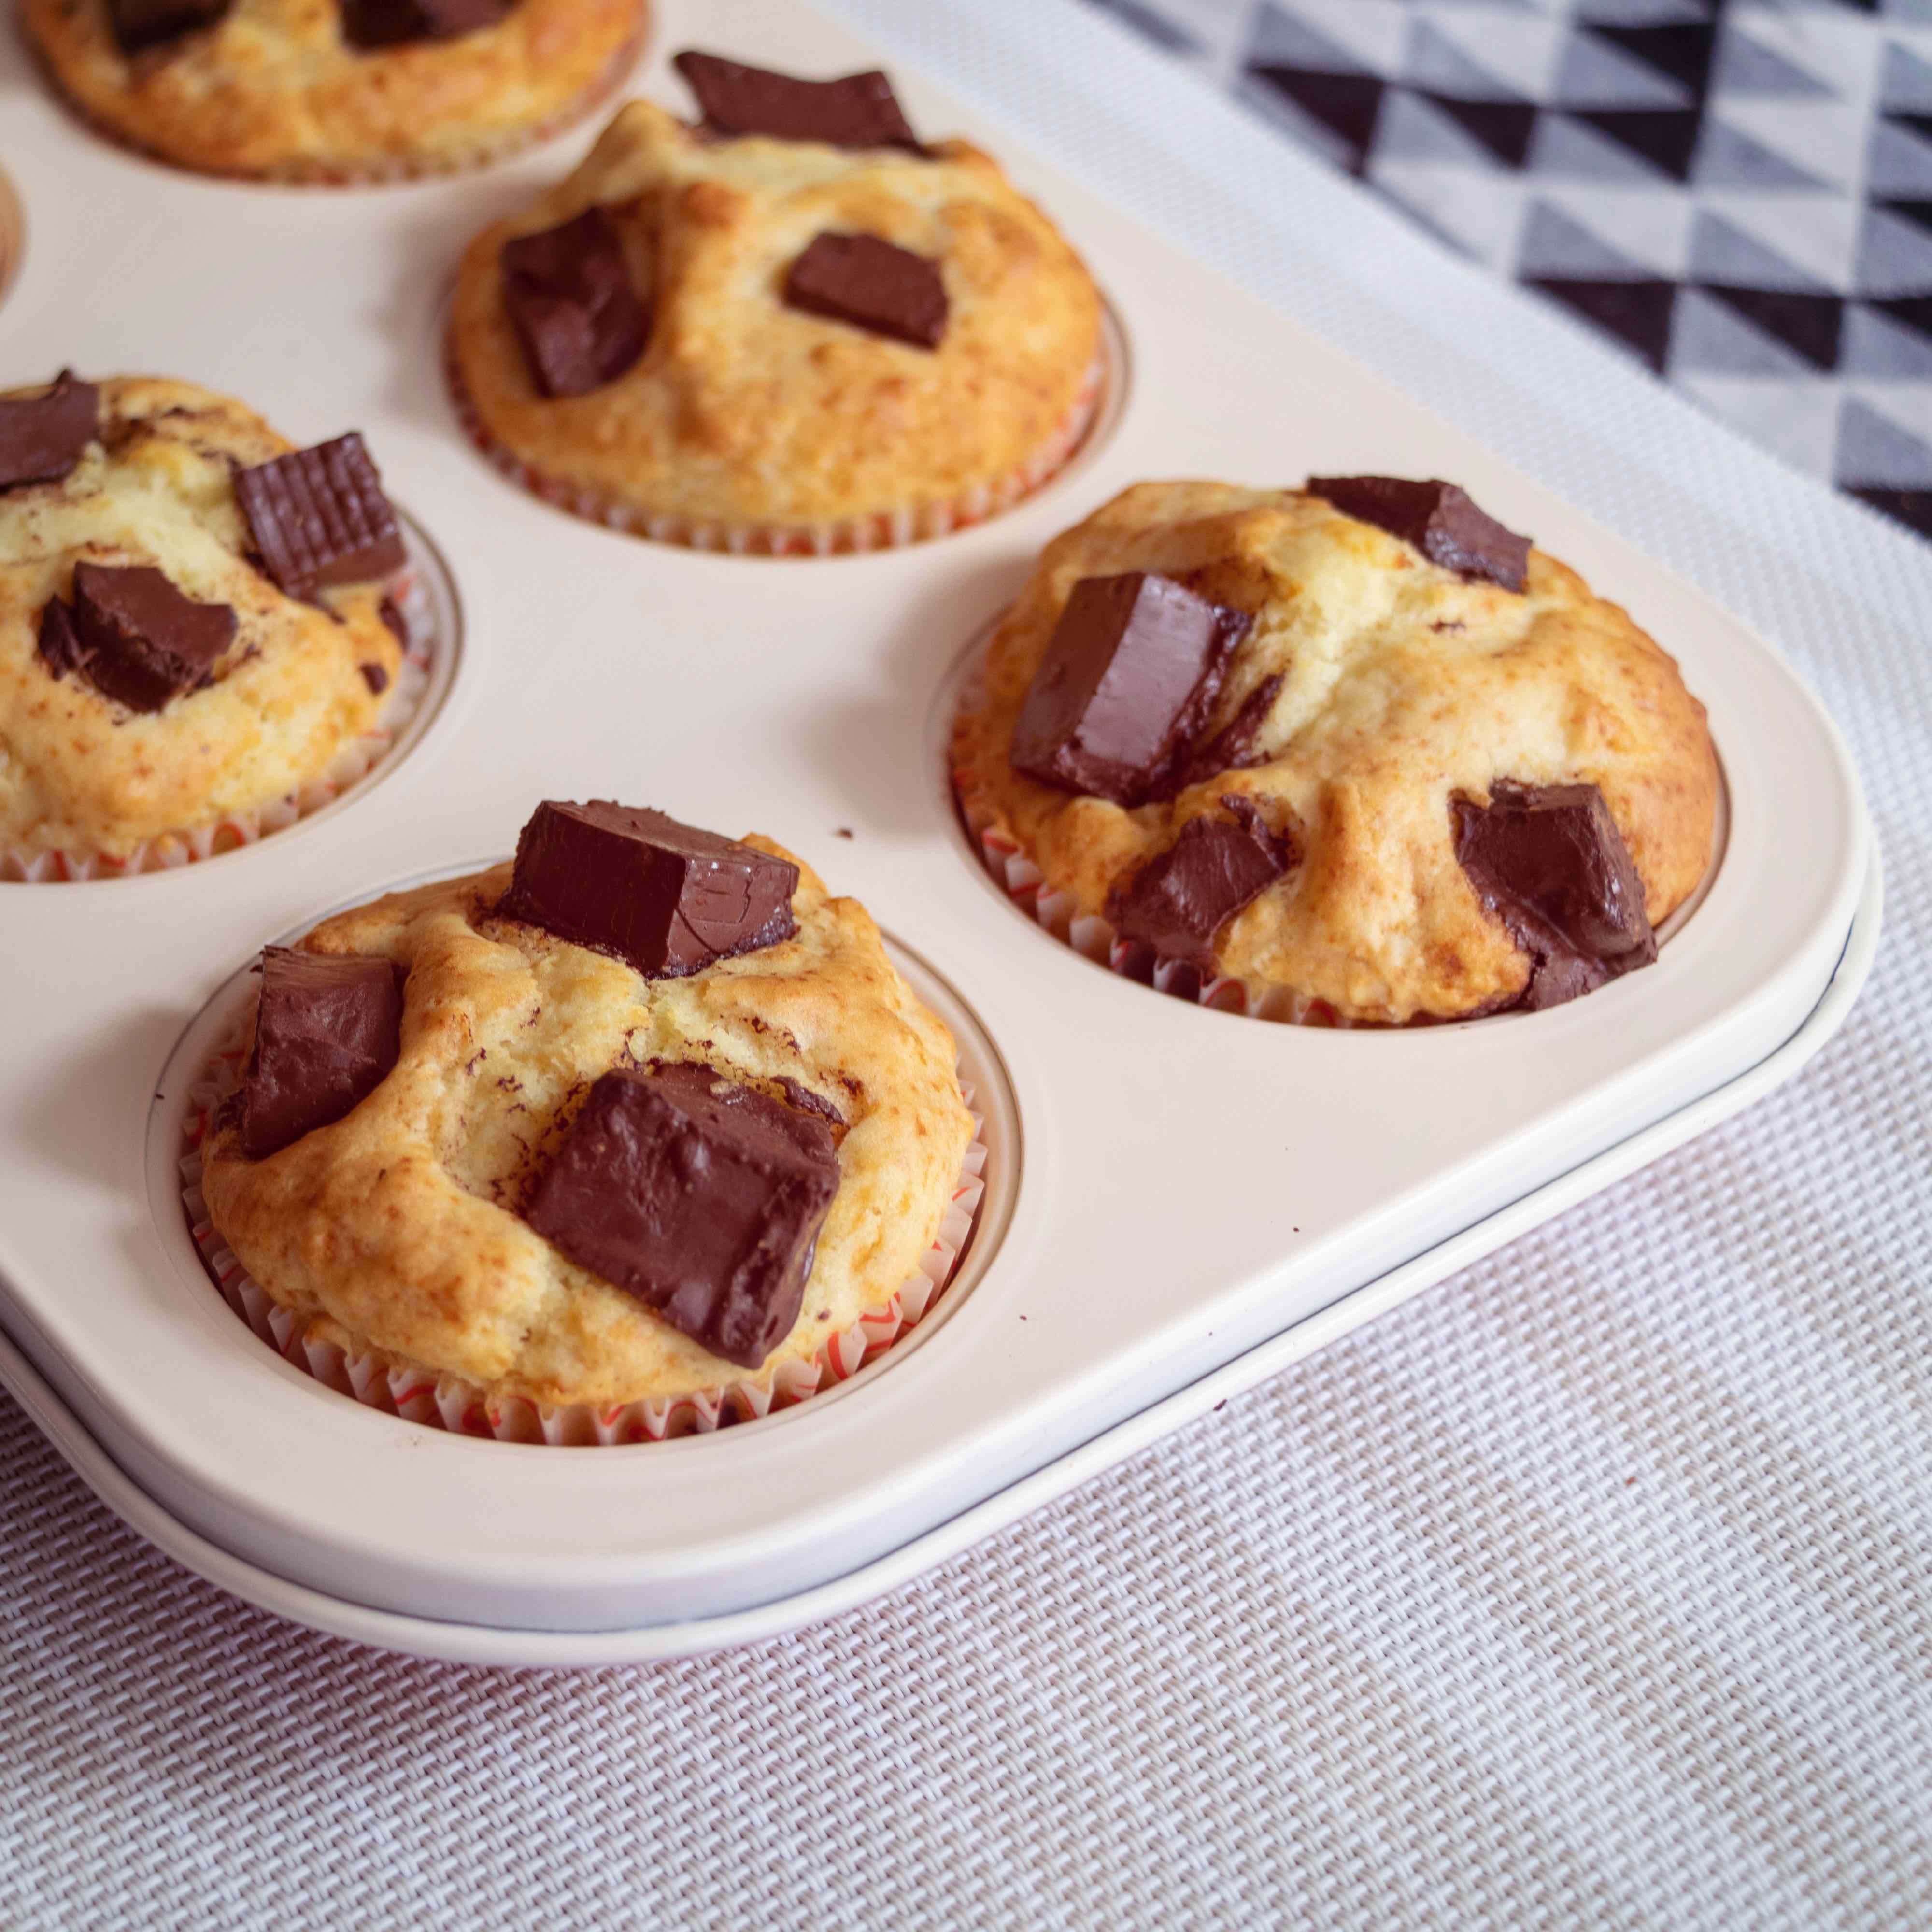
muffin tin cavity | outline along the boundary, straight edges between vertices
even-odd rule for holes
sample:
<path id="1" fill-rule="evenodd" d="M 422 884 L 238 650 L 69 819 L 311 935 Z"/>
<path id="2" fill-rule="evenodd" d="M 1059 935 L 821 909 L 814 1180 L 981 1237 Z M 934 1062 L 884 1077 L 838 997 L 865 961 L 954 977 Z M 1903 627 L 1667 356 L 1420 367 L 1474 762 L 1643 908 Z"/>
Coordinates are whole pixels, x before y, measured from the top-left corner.
<path id="1" fill-rule="evenodd" d="M 979 1127 L 939 1238 L 922 1265 L 924 1278 L 907 1284 L 886 1305 L 835 1336 L 788 1382 L 782 1368 L 769 1391 L 742 1384 L 601 1412 L 583 1407 L 546 1411 L 517 1400 L 494 1406 L 460 1381 L 389 1367 L 372 1350 L 340 1346 L 274 1304 L 242 1269 L 208 1224 L 200 1190 L 200 1145 L 209 1113 L 236 1082 L 245 1027 L 259 982 L 251 959 L 230 976 L 178 1037 L 156 1083 L 148 1118 L 146 1154 L 150 1214 L 188 1310 L 233 1345 L 240 1322 L 290 1369 L 291 1392 L 327 1401 L 340 1396 L 406 1422 L 501 1441 L 585 1446 L 640 1444 L 777 1418 L 809 1398 L 815 1405 L 861 1386 L 938 1334 L 992 1264 L 1014 1210 L 1021 1176 L 1022 1136 L 1016 1094 L 998 1048 L 962 996 L 918 954 L 888 935 L 890 958 L 920 998 L 945 1021 L 958 1048 L 958 1080 Z M 368 898 L 483 868 L 482 862 L 388 883 Z M 242 1352 L 261 1359 L 256 1342 L 242 1340 Z M 315 922 L 308 921 L 275 944 L 293 940 Z"/>
<path id="2" fill-rule="evenodd" d="M 396 508 L 409 559 L 392 596 L 407 632 L 402 672 L 387 693 L 374 730 L 346 745 L 326 770 L 286 795 L 259 808 L 149 839 L 124 861 L 58 851 L 28 853 L 0 849 L 0 882 L 39 884 L 114 880 L 202 862 L 328 814 L 359 798 L 424 741 L 460 675 L 464 628 L 460 600 L 447 562 L 422 525 L 399 505 Z"/>

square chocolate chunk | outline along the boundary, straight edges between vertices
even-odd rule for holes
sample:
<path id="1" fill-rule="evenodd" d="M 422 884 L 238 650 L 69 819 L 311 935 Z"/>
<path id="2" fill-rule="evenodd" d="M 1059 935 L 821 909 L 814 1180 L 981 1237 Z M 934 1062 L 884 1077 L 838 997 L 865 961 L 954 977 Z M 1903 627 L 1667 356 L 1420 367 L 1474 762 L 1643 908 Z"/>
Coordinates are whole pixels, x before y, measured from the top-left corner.
<path id="1" fill-rule="evenodd" d="M 359 434 L 350 434 L 242 470 L 236 477 L 234 488 L 266 573 L 288 596 L 308 599 L 321 587 L 371 581 L 392 575 L 406 563 L 406 553 L 394 513 Z"/>
<path id="2" fill-rule="evenodd" d="M 421 40 L 450 39 L 498 24 L 511 10 L 515 0 L 339 0 L 344 36 L 351 45 L 364 49 L 379 48 Z"/>
<path id="3" fill-rule="evenodd" d="M 707 128 L 724 135 L 762 135 L 797 141 L 813 141 L 849 148 L 894 146 L 922 153 L 884 71 L 869 70 L 825 82 L 808 81 L 700 52 L 688 50 L 676 56 L 674 63 L 696 97 Z"/>
<path id="4" fill-rule="evenodd" d="M 936 349 L 944 338 L 949 310 L 944 284 L 938 262 L 868 234 L 820 233 L 791 265 L 783 290 L 788 305 L 925 349 Z"/>
<path id="5" fill-rule="evenodd" d="M 1010 757 L 1015 769 L 1049 784 L 1132 806 L 1159 795 L 1170 780 L 1175 763 L 1198 733 L 1220 688 L 1233 650 L 1252 624 L 1248 614 L 1210 603 L 1168 578 L 1149 572 L 1082 579 L 1075 586 L 1026 698 L 1014 730 Z"/>
<path id="6" fill-rule="evenodd" d="M 1452 800 L 1456 856 L 1486 908 L 1503 922 L 1532 961 L 1531 980 L 1516 1004 L 1531 1010 L 1556 1005 L 1593 990 L 1609 979 L 1654 962 L 1658 947 L 1647 914 L 1644 886 L 1600 790 L 1592 784 L 1529 787 L 1498 781 L 1485 806 L 1460 797 Z"/>
<path id="7" fill-rule="evenodd" d="M 1375 525 L 1414 546 L 1431 561 L 1468 579 L 1485 578 L 1518 594 L 1525 588 L 1530 539 L 1510 530 L 1481 510 L 1460 487 L 1438 479 L 1423 482 L 1382 476 L 1310 477 L 1306 488 L 1351 518 Z"/>
<path id="8" fill-rule="evenodd" d="M 240 1136 L 243 1153 L 252 1161 L 266 1158 L 315 1130 L 344 1118 L 380 1084 L 398 1060 L 405 968 L 385 959 L 320 955 L 273 946 L 264 950 L 254 1043 L 240 1091 Z"/>
<path id="9" fill-rule="evenodd" d="M 714 1354 L 746 1369 L 757 1369 L 796 1324 L 820 1230 L 838 1186 L 838 1168 L 832 1132 L 824 1121 L 702 1069 L 678 1065 L 658 1072 L 615 1070 L 599 1078 L 533 1194 L 526 1217 L 530 1226 L 573 1262 L 638 1298 L 658 1316 Z"/>
<path id="10" fill-rule="evenodd" d="M 593 206 L 567 223 L 506 242 L 500 255 L 505 304 L 539 390 L 552 398 L 585 394 L 615 380 L 639 360 L 648 340 L 652 316 L 635 290 L 618 230 L 602 207 Z"/>
<path id="11" fill-rule="evenodd" d="M 721 959 L 786 940 L 795 932 L 790 901 L 800 876 L 796 866 L 753 848 L 678 822 L 661 812 L 604 802 L 544 802 L 520 833 L 511 888 L 497 908 L 498 915 L 539 926 L 565 939 L 614 955 L 647 977 L 682 977 Z"/>
<path id="12" fill-rule="evenodd" d="M 49 388 L 40 395 L 0 399 L 0 490 L 22 484 L 56 481 L 69 473 L 97 433 L 98 393 L 96 386 L 79 380 L 70 370 L 63 370 Z"/>
<path id="13" fill-rule="evenodd" d="M 73 626 L 82 653 L 80 668 L 98 689 L 135 711 L 158 712 L 175 698 L 212 681 L 213 667 L 232 641 L 238 626 L 234 610 L 226 604 L 204 604 L 186 598 L 158 568 L 150 566 L 106 566 L 82 562 L 75 566 Z"/>
<path id="14" fill-rule="evenodd" d="M 1293 841 L 1271 832 L 1247 800 L 1230 799 L 1222 801 L 1235 815 L 1231 820 L 1202 815 L 1188 820 L 1174 842 L 1116 887 L 1107 910 L 1120 939 L 1147 944 L 1165 957 L 1185 960 L 1210 972 L 1215 965 L 1214 938 L 1225 923 L 1286 872 L 1296 858 Z"/>
<path id="15" fill-rule="evenodd" d="M 228 14 L 233 0 L 108 0 L 109 20 L 116 41 L 123 52 L 130 55 L 216 24 Z"/>

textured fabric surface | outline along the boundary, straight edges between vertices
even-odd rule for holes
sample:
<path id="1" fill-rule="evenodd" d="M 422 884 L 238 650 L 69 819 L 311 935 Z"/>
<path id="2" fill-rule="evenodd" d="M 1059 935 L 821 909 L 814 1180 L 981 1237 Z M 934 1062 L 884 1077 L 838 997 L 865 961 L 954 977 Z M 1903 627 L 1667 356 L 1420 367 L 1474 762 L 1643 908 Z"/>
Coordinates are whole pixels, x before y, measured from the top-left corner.
<path id="1" fill-rule="evenodd" d="M 1870 986 L 1836 1042 L 1776 1098 L 878 1605 L 778 1642 L 680 1666 L 546 1677 L 416 1664 L 311 1635 L 238 1605 L 149 1552 L 94 1502 L 0 1398 L 0 1914 L 9 1928 L 626 1925 L 1908 1927 L 1932 1923 L 1932 1102 L 1931 560 L 1916 541 L 1751 450 L 1559 319 L 1513 298 L 1085 8 L 838 0 L 833 10 L 1027 132 L 1040 150 L 1337 338 L 1779 637 L 1826 697 L 1859 758 L 1888 858 L 1888 932 Z"/>

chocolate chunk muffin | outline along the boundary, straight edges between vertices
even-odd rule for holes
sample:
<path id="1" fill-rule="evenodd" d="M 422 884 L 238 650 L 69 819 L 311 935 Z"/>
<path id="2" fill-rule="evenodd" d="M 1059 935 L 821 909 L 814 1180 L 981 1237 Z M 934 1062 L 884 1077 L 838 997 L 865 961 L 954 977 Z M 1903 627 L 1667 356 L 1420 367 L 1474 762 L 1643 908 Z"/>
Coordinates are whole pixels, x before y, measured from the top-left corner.
<path id="1" fill-rule="evenodd" d="M 728 839 L 642 808 L 551 802 L 526 826 L 513 866 L 387 897 L 327 921 L 292 949 L 268 952 L 238 1086 L 215 1113 L 200 1184 L 212 1228 L 256 1282 L 311 1335 L 422 1378 L 456 1378 L 486 1403 L 611 1408 L 730 1388 L 761 1390 L 822 1354 L 830 1339 L 889 1304 L 932 1246 L 950 1208 L 974 1127 L 959 1093 L 952 1037 L 893 968 L 871 918 L 770 842 Z"/>
<path id="2" fill-rule="evenodd" d="M 102 130 L 160 159 L 202 172 L 284 180 L 352 182 L 454 170 L 498 157 L 586 112 L 632 64 L 644 30 L 645 0 L 24 0 L 26 32 L 62 91 Z"/>
<path id="3" fill-rule="evenodd" d="M 16 869 L 50 856 L 84 861 L 185 856 L 204 830 L 228 822 L 249 825 L 333 770 L 386 716 L 405 653 L 388 590 L 407 560 L 397 522 L 359 436 L 298 452 L 243 404 L 187 383 L 138 376 L 86 382 L 65 371 L 53 385 L 0 397 L 0 848 Z"/>
<path id="4" fill-rule="evenodd" d="M 996 862 L 1020 861 L 1028 895 L 1058 899 L 1124 965 L 1198 994 L 1234 986 L 1249 1010 L 1320 1022 L 1394 1024 L 1559 1004 L 1655 958 L 1654 928 L 1694 892 L 1711 860 L 1719 776 L 1703 711 L 1668 656 L 1619 609 L 1445 482 L 1363 477 L 1314 478 L 1300 491 L 1193 482 L 1138 484 L 1054 541 L 992 640 L 983 681 L 955 724 L 952 762 L 962 814 Z"/>
<path id="5" fill-rule="evenodd" d="M 740 550 L 820 552 L 902 542 L 982 518 L 1045 478 L 1078 442 L 1097 393 L 1100 301 L 1084 266 L 1043 214 L 1009 184 L 994 160 L 962 141 L 920 142 L 880 74 L 814 83 L 689 53 L 678 59 L 703 115 L 692 124 L 643 100 L 622 107 L 579 170 L 522 213 L 484 232 L 464 255 L 452 307 L 448 358 L 458 403 L 481 446 L 531 488 L 577 512 L 658 538 Z"/>

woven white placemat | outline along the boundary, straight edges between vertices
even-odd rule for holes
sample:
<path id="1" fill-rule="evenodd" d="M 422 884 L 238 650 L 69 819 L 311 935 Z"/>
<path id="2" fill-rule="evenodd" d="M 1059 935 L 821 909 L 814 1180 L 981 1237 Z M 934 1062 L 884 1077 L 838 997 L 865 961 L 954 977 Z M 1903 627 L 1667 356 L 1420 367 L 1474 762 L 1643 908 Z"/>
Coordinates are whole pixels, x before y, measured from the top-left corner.
<path id="1" fill-rule="evenodd" d="M 223 1598 L 124 1532 L 0 1397 L 0 1922 L 10 1928 L 200 1927 L 1496 1925 L 1912 1926 L 1932 1923 L 1932 554 L 1719 430 L 1557 319 L 1508 297 L 1084 9 L 1040 0 L 836 0 L 833 10 L 1005 117 L 1042 150 L 1352 347 L 1781 638 L 1852 737 L 1887 854 L 1889 930 L 1870 990 L 1837 1043 L 1779 1097 L 872 1610 L 755 1649 L 675 1666 L 547 1678 L 414 1664 L 306 1634 Z"/>

